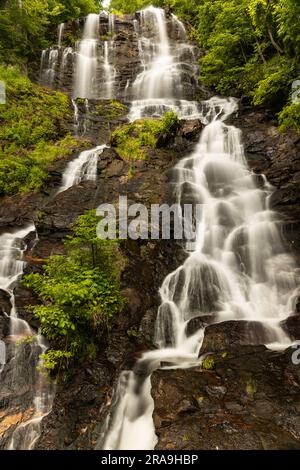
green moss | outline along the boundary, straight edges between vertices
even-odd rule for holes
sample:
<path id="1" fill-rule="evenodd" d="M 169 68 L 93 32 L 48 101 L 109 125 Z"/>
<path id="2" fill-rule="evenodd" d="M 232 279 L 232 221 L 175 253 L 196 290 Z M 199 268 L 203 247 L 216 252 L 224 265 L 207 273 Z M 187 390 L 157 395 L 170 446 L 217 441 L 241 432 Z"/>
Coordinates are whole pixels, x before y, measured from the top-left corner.
<path id="1" fill-rule="evenodd" d="M 0 195 L 12 195 L 20 192 L 35 191 L 40 189 L 47 177 L 47 166 L 61 155 L 70 155 L 78 145 L 79 141 L 67 134 L 64 124 L 65 120 L 70 118 L 69 99 L 64 94 L 47 90 L 34 84 L 25 76 L 21 74 L 17 68 L 0 66 L 0 79 L 6 83 L 6 104 L 0 106 Z"/>
<path id="2" fill-rule="evenodd" d="M 129 168 L 128 172 L 127 174 L 128 178 L 133 178 L 135 176 L 136 172 L 136 169 L 132 164 Z"/>
<path id="3" fill-rule="evenodd" d="M 85 105 L 86 101 L 84 98 L 76 98 L 75 103 L 76 101 L 76 104 L 80 106 L 81 105 Z"/>
<path id="4" fill-rule="evenodd" d="M 284 107 L 282 111 L 280 112 L 278 116 L 280 127 L 280 131 L 284 132 L 290 129 L 294 130 L 300 134 L 300 103 L 293 103 Z"/>
<path id="5" fill-rule="evenodd" d="M 203 361 L 202 364 L 202 368 L 206 370 L 213 370 L 215 367 L 215 361 L 213 356 L 212 355 L 208 355 Z"/>
<path id="6" fill-rule="evenodd" d="M 178 126 L 178 119 L 175 113 L 171 112 L 167 112 L 163 118 L 158 120 L 152 119 L 144 119 L 135 121 L 134 123 L 126 124 L 118 128 L 112 135 L 111 141 L 113 146 L 114 146 L 121 157 L 128 161 L 132 160 L 147 159 L 147 149 L 156 147 L 158 140 L 160 136 L 173 131 Z"/>
<path id="7" fill-rule="evenodd" d="M 107 120 L 111 120 L 119 118 L 123 116 L 127 113 L 127 107 L 118 101 L 114 100 L 109 100 L 111 101 L 101 103 L 96 106 L 95 115 Z"/>
<path id="8" fill-rule="evenodd" d="M 248 396 L 253 397 L 256 392 L 257 392 L 257 388 L 255 383 L 253 379 L 251 377 L 247 379 L 246 384 L 246 392 Z"/>

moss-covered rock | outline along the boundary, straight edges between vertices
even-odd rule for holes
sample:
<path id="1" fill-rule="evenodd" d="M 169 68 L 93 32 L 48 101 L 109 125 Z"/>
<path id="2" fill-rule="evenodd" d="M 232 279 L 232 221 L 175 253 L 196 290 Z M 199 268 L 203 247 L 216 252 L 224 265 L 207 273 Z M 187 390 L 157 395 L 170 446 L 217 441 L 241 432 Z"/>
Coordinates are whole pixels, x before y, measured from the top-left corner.
<path id="1" fill-rule="evenodd" d="M 139 160 L 147 158 L 147 149 L 152 148 L 160 147 L 163 140 L 164 144 L 168 140 L 168 136 L 173 135 L 178 126 L 179 121 L 175 113 L 171 112 L 167 112 L 162 119 L 144 119 L 138 120 L 133 123 L 123 125 L 113 132 L 111 139 L 111 143 L 112 145 L 123 159 L 128 160 Z"/>
<path id="2" fill-rule="evenodd" d="M 68 97 L 60 93 L 47 90 L 33 83 L 15 68 L 11 67 L 7 68 L 0 66 L 0 79 L 6 84 L 6 103 L 0 106 L 0 196 L 39 190 L 47 177 L 47 166 L 62 155 L 67 156 L 73 153 L 80 141 L 68 134 L 68 122 L 72 120 Z"/>

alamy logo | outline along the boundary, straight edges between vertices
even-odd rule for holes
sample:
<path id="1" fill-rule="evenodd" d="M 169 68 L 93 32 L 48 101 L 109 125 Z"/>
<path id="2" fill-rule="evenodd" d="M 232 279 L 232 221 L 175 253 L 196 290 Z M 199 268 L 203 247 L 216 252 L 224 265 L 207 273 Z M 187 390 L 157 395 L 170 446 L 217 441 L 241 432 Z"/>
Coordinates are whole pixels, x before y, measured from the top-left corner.
<path id="1" fill-rule="evenodd" d="M 291 98 L 293 103 L 300 103 L 300 80 L 295 80 L 292 84 L 292 90 L 294 90 Z"/>
<path id="2" fill-rule="evenodd" d="M 6 348 L 5 344 L 1 339 L 0 342 L 0 372 L 2 371 L 6 362 Z"/>
<path id="3" fill-rule="evenodd" d="M 299 365 L 300 363 L 300 341 L 296 341 L 291 348 L 296 349 L 293 353 L 291 358 L 294 365 Z"/>
<path id="4" fill-rule="evenodd" d="M 128 205 L 127 200 L 127 196 L 120 196 L 118 207 L 111 204 L 103 204 L 98 207 L 96 213 L 101 219 L 97 226 L 97 234 L 99 238 L 104 239 L 151 239 L 155 240 L 160 239 L 168 240 L 172 238 L 176 240 L 185 240 L 189 242 L 194 242 L 197 237 L 199 223 L 201 223 L 202 204 L 174 204 L 170 206 L 166 204 L 153 204 L 148 208 L 140 203 Z"/>
<path id="5" fill-rule="evenodd" d="M 2 81 L 0 81 L 0 105 L 6 103 L 6 90 L 5 83 Z"/>

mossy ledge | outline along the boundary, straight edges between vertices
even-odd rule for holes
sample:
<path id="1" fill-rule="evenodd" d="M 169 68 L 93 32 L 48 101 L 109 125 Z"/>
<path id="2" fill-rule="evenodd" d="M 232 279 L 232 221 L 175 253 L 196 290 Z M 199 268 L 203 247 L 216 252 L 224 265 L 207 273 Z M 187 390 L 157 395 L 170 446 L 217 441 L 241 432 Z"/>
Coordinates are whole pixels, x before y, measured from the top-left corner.
<path id="1" fill-rule="evenodd" d="M 155 148 L 159 147 L 162 140 L 166 140 L 167 135 L 172 135 L 177 129 L 179 124 L 179 120 L 177 116 L 174 112 L 167 112 L 160 120 L 152 119 L 144 119 L 138 120 L 133 123 L 125 124 L 121 126 L 112 133 L 111 140 L 111 144 L 122 158 L 127 161 L 138 160 L 142 160 L 147 158 L 147 154 L 146 150 L 149 148 Z"/>
<path id="2" fill-rule="evenodd" d="M 69 99 L 66 95 L 43 88 L 33 83 L 15 67 L 8 67 L 0 66 L 0 79 L 6 84 L 6 103 L 0 106 L 0 196 L 9 195 L 31 191 L 37 191 L 42 187 L 48 176 L 47 167 L 61 156 L 67 157 L 88 144 L 82 140 L 74 137 L 69 133 L 68 123 L 72 122 L 72 118 Z"/>

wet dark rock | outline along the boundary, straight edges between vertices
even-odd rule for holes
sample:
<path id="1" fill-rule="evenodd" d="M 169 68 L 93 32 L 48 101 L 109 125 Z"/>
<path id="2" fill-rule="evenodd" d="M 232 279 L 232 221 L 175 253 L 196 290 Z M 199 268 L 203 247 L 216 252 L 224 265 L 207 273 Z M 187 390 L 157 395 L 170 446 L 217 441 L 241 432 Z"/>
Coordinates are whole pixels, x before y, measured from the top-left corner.
<path id="1" fill-rule="evenodd" d="M 268 351 L 263 348 L 250 346 L 246 348 L 242 347 L 228 351 L 226 355 L 214 354 L 214 370 L 204 370 L 200 368 L 170 371 L 164 370 L 156 371 L 152 376 L 152 395 L 155 403 L 154 420 L 158 441 L 156 449 L 196 450 L 255 449 L 300 449 L 300 436 L 299 395 L 300 383 L 299 366 L 293 365 L 290 350 L 281 353 Z"/>
<path id="2" fill-rule="evenodd" d="M 297 315 L 293 315 L 289 317 L 285 320 L 281 322 L 281 325 L 284 330 L 290 335 L 293 340 L 300 340 L 300 316 L 299 314 Z"/>
<path id="3" fill-rule="evenodd" d="M 225 351 L 229 348 L 239 348 L 244 345 L 244 346 L 261 344 L 262 345 L 276 340 L 276 336 L 262 323 L 254 321 L 226 321 L 224 322 L 218 323 L 207 326 L 205 330 L 203 343 L 201 347 L 200 354 L 203 354 L 209 352 L 216 352 Z"/>
<path id="4" fill-rule="evenodd" d="M 0 336 L 3 340 L 9 334 L 10 322 L 9 318 L 6 315 L 0 314 Z"/>
<path id="5" fill-rule="evenodd" d="M 202 316 L 198 316 L 191 319 L 188 322 L 185 329 L 187 336 L 191 336 L 199 330 L 204 328 L 208 325 L 213 322 L 214 316 L 212 315 L 204 315 Z"/>
<path id="6" fill-rule="evenodd" d="M 203 128 L 203 125 L 200 120 L 196 119 L 192 120 L 189 120 L 185 121 L 181 128 L 179 132 L 179 136 L 183 137 L 185 139 L 197 142 L 199 138 L 199 134 Z"/>
<path id="7" fill-rule="evenodd" d="M 7 313 L 5 314 L 9 314 L 11 309 L 11 305 L 10 296 L 7 292 L 1 289 L 0 290 L 0 310 L 2 314 Z"/>

